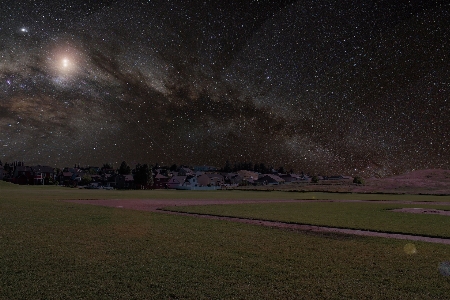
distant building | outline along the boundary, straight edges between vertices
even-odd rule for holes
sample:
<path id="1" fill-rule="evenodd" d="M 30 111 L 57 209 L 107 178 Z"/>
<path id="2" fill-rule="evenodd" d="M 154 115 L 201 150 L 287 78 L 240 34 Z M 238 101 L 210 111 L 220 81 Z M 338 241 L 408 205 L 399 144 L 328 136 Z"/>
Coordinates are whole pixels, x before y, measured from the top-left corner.
<path id="1" fill-rule="evenodd" d="M 168 180 L 167 183 L 167 187 L 170 189 L 174 189 L 179 186 L 183 185 L 186 179 L 186 176 L 174 176 Z"/>
<path id="2" fill-rule="evenodd" d="M 33 184 L 42 184 L 40 185 L 48 184 L 55 179 L 55 173 L 54 168 L 47 166 L 43 166 L 39 165 L 37 166 L 32 166 L 31 169 L 33 173 Z"/>

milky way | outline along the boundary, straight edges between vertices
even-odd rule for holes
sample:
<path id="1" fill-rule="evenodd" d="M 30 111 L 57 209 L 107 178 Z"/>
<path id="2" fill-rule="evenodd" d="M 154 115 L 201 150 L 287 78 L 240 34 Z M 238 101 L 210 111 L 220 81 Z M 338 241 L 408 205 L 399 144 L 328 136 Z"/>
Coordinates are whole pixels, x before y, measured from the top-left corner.
<path id="1" fill-rule="evenodd" d="M 229 3 L 213 1 L 158 1 L 41 1 L 37 3 L 2 2 L 0 13 L 0 158 L 2 162 L 17 160 L 54 166 L 118 164 L 123 160 L 129 162 L 223 166 L 226 160 L 233 162 L 258 162 L 308 172 L 384 175 L 422 168 L 450 168 L 449 137 L 450 95 L 449 40 L 450 5 L 444 1 L 305 1 L 254 1 Z"/>

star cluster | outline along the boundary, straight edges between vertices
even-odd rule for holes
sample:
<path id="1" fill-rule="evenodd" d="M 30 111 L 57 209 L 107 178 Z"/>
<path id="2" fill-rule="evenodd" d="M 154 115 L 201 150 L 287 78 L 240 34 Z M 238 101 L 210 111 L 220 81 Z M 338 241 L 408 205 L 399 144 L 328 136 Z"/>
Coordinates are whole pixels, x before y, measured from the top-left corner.
<path id="1" fill-rule="evenodd" d="M 22 160 L 26 162 L 62 166 L 77 163 L 97 165 L 107 162 L 150 162 L 222 166 L 226 160 L 240 162 L 249 161 L 313 172 L 384 175 L 422 168 L 450 168 L 449 41 L 450 4 L 445 1 L 402 1 L 391 3 L 384 1 L 258 1 L 218 3 L 214 1 L 52 1 L 30 2 L 6 1 L 0 15 L 0 161 Z"/>

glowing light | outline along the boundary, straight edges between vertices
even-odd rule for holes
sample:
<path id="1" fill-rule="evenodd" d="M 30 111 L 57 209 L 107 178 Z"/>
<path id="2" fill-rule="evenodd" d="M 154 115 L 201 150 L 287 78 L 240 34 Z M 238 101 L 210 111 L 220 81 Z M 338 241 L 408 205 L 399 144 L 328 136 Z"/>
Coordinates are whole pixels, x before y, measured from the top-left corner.
<path id="1" fill-rule="evenodd" d="M 27 33 L 28 31 L 28 29 L 24 27 L 23 27 L 19 30 L 23 33 Z"/>
<path id="2" fill-rule="evenodd" d="M 404 246 L 404 252 L 409 255 L 412 255 L 417 253 L 417 250 L 414 244 L 410 243 L 409 243 Z"/>
<path id="3" fill-rule="evenodd" d="M 70 64 L 70 63 L 69 59 L 65 58 L 62 60 L 62 67 L 64 68 L 68 68 Z"/>
<path id="4" fill-rule="evenodd" d="M 67 80 L 75 78 L 80 72 L 84 59 L 82 52 L 76 47 L 67 42 L 59 41 L 55 41 L 55 43 L 48 46 L 49 49 L 48 52 L 50 54 L 48 58 L 49 65 L 48 65 L 51 70 L 53 75 L 61 80 Z"/>

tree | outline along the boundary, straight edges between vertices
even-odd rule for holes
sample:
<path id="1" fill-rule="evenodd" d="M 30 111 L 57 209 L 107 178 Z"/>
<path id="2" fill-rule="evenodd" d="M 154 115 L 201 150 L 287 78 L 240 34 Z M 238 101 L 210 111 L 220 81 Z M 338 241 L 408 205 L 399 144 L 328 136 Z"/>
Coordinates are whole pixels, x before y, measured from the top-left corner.
<path id="1" fill-rule="evenodd" d="M 111 164 L 107 163 L 104 163 L 103 165 L 103 169 L 112 169 L 112 168 Z"/>
<path id="2" fill-rule="evenodd" d="M 223 171 L 228 173 L 232 171 L 231 165 L 229 161 L 230 160 L 226 160 L 225 167 L 224 165 Z"/>
<path id="3" fill-rule="evenodd" d="M 4 167 L 4 171 L 8 173 L 12 170 L 11 169 L 10 165 L 6 162 L 5 161 Z"/>
<path id="4" fill-rule="evenodd" d="M 318 183 L 319 182 L 319 178 L 318 177 L 314 175 L 311 179 L 311 182 L 314 183 Z"/>
<path id="5" fill-rule="evenodd" d="M 176 171 L 178 169 L 176 164 L 174 164 L 170 167 L 170 171 Z"/>
<path id="6" fill-rule="evenodd" d="M 354 176 L 353 183 L 358 184 L 364 184 L 364 179 L 362 177 L 358 176 L 356 176 L 355 178 Z"/>
<path id="7" fill-rule="evenodd" d="M 151 170 L 147 164 L 142 165 L 138 164 L 136 168 L 134 179 L 135 183 L 141 185 L 145 186 L 149 186 L 153 185 L 153 175 Z"/>
<path id="8" fill-rule="evenodd" d="M 131 169 L 125 161 L 123 161 L 120 166 L 118 171 L 120 175 L 129 175 L 131 173 Z"/>
<path id="9" fill-rule="evenodd" d="M 87 185 L 92 182 L 92 177 L 88 174 L 84 174 L 81 179 L 80 184 L 81 185 Z"/>

